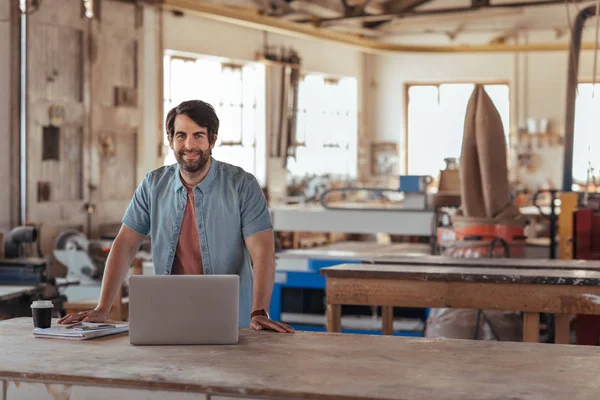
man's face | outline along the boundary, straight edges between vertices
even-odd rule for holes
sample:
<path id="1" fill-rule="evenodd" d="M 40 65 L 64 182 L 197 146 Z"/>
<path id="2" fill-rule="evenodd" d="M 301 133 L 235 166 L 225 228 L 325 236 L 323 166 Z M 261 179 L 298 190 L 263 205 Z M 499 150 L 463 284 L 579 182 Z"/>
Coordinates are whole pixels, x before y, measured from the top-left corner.
<path id="1" fill-rule="evenodd" d="M 173 136 L 170 140 L 170 146 L 180 167 L 185 171 L 189 173 L 193 173 L 200 172 L 206 165 L 210 157 L 214 143 L 211 145 L 209 141 L 208 131 L 206 127 L 201 127 L 187 116 L 181 114 L 176 116 L 174 123 L 174 132 Z"/>

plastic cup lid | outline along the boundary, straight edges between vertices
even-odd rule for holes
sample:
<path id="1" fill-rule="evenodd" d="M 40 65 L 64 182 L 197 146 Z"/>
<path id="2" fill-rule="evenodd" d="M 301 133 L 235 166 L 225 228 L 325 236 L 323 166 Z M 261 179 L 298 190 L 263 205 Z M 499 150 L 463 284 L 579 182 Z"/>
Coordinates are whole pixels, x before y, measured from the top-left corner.
<path id="1" fill-rule="evenodd" d="M 38 300 L 40 301 L 35 301 L 31 304 L 31 308 L 51 308 L 53 307 L 53 303 L 50 301 L 44 300 L 46 301 Z"/>

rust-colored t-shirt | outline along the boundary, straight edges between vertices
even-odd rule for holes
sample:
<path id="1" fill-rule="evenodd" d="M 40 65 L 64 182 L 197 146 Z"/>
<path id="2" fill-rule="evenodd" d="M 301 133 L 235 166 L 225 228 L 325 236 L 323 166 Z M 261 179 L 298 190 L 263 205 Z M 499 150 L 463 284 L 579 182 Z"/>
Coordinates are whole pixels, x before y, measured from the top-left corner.
<path id="1" fill-rule="evenodd" d="M 194 199 L 194 187 L 184 183 L 187 190 L 187 199 L 186 206 L 182 220 L 176 252 L 173 264 L 172 274 L 203 274 L 203 268 L 195 210 Z"/>

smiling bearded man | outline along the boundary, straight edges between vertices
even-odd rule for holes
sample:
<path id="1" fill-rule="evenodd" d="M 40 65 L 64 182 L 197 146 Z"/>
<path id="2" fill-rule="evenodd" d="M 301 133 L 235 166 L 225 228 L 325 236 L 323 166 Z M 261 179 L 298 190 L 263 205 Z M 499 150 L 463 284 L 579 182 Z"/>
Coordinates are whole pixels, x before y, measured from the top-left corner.
<path id="1" fill-rule="evenodd" d="M 170 146 L 178 163 L 159 168 L 148 173 L 137 189 L 122 220 L 123 224 L 111 248 L 106 264 L 99 303 L 96 309 L 66 316 L 58 323 L 68 323 L 80 321 L 100 322 L 106 319 L 114 299 L 124 280 L 132 260 L 147 234 L 151 236 L 153 266 L 155 275 L 184 274 L 237 274 L 240 278 L 239 317 L 240 327 L 250 327 L 256 330 L 268 329 L 280 332 L 293 332 L 292 328 L 285 324 L 271 320 L 267 312 L 275 279 L 275 261 L 273 228 L 265 198 L 255 176 L 236 166 L 215 160 L 212 156 L 212 150 L 217 140 L 219 120 L 212 106 L 200 100 L 185 101 L 168 112 L 165 125 Z"/>

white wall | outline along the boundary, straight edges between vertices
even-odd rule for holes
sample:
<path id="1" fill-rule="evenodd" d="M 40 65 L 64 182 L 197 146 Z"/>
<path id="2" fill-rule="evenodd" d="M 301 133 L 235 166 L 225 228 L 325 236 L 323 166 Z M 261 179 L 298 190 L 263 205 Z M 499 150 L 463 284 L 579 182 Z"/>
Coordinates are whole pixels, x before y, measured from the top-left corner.
<path id="1" fill-rule="evenodd" d="M 10 198 L 11 194 L 10 187 L 10 167 L 11 153 L 10 138 L 11 92 L 10 88 L 11 84 L 10 73 L 11 54 L 10 45 L 11 39 L 9 17 L 9 1 L 0 1 L 0 109 L 0 181 L 5 182 L 1 191 L 0 189 L 0 231 L 7 230 L 10 228 Z"/>
<path id="2" fill-rule="evenodd" d="M 263 52 L 265 37 L 268 45 L 295 49 L 300 54 L 304 71 L 324 73 L 339 76 L 351 76 L 356 78 L 358 83 L 359 114 L 364 118 L 364 83 L 365 57 L 363 53 L 347 46 L 333 43 L 287 36 L 271 33 L 266 34 L 259 30 L 199 17 L 190 13 L 178 18 L 168 11 L 163 13 L 163 27 L 164 49 L 198 54 L 211 55 L 243 61 L 255 61 L 257 53 Z M 286 184 L 286 173 L 279 159 L 269 159 L 267 166 L 267 184 L 272 200 L 276 201 L 278 196 L 285 192 Z M 360 136 L 367 125 L 359 125 Z"/>
<path id="3" fill-rule="evenodd" d="M 513 78 L 514 56 L 505 54 L 486 55 L 456 54 L 403 54 L 390 56 L 369 56 L 374 58 L 373 67 L 373 84 L 369 89 L 375 105 L 373 112 L 372 125 L 374 141 L 381 142 L 395 142 L 400 143 L 401 153 L 401 173 L 405 173 L 404 167 L 405 163 L 404 153 L 405 143 L 405 85 L 410 83 L 427 82 L 451 82 L 480 80 L 484 81 L 501 80 L 510 82 Z"/>
<path id="4" fill-rule="evenodd" d="M 262 51 L 264 36 L 263 31 L 198 17 L 189 13 L 179 18 L 168 12 L 164 12 L 164 49 L 183 51 L 199 54 L 207 54 L 234 59 L 251 61 L 255 59 L 256 53 Z M 362 69 L 362 53 L 346 46 L 321 41 L 300 39 L 292 37 L 269 33 L 267 39 L 269 45 L 292 47 L 300 53 L 303 61 L 303 66 L 307 71 L 321 72 L 340 75 L 360 77 Z"/>
<path id="5" fill-rule="evenodd" d="M 509 82 L 511 90 L 511 132 L 515 132 L 526 122 L 527 118 L 549 118 L 552 122 L 552 130 L 562 134 L 564 127 L 568 55 L 567 51 L 554 52 L 504 53 L 418 54 L 413 53 L 371 56 L 373 65 L 372 80 L 376 83 L 369 89 L 376 105 L 371 123 L 375 141 L 394 141 L 404 145 L 405 125 L 404 87 L 406 83 L 425 82 L 437 82 L 502 80 Z M 537 158 L 538 170 L 533 175 L 518 170 L 519 180 L 532 187 L 545 183 L 548 179 L 555 185 L 560 187 L 563 167 L 562 163 L 563 149 L 561 145 L 543 151 Z M 592 71 L 593 51 L 583 51 L 580 60 L 580 79 L 591 79 Z M 554 40 L 553 33 L 539 32 L 519 38 L 520 42 L 539 43 Z M 410 42 L 422 43 L 433 42 L 423 37 L 410 37 Z M 583 39 L 589 42 L 593 41 L 591 26 L 587 28 Z M 449 44 L 441 40 L 435 40 L 435 44 Z M 569 38 L 565 37 L 561 40 L 564 44 Z M 404 165 L 402 161 L 402 173 Z"/>

